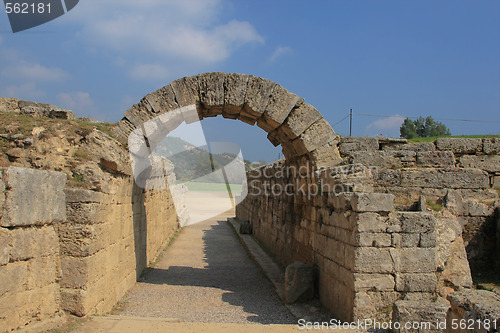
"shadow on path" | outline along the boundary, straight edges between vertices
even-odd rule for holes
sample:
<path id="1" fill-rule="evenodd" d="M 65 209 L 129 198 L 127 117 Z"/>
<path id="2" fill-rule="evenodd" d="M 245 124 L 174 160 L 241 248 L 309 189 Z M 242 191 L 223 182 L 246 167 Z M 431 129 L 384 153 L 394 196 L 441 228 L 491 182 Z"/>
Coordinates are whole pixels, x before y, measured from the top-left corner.
<path id="1" fill-rule="evenodd" d="M 251 322 L 263 324 L 294 324 L 298 322 L 283 304 L 276 294 L 274 288 L 257 266 L 250 258 L 226 221 L 212 219 L 188 227 L 166 252 L 163 259 L 159 263 L 157 268 L 148 268 L 139 283 L 145 289 L 147 284 L 171 290 L 172 286 L 184 287 L 173 295 L 169 306 L 184 308 L 177 313 L 175 309 L 168 312 L 185 321 L 230 322 Z M 173 248 L 182 236 L 191 238 L 193 242 L 203 242 L 202 247 L 198 244 L 193 244 L 193 250 L 185 253 L 190 256 L 203 255 L 198 265 L 186 266 L 190 258 L 172 258 L 177 253 Z M 186 295 L 182 299 L 177 299 L 179 291 Z M 181 311 L 196 311 L 192 316 Z M 192 235 L 203 233 L 201 239 Z M 138 315 L 135 311 L 130 312 L 125 310 L 129 314 Z M 177 261 L 185 265 L 176 265 Z M 165 296 L 168 301 L 169 291 Z M 161 292 L 162 288 L 155 291 Z"/>

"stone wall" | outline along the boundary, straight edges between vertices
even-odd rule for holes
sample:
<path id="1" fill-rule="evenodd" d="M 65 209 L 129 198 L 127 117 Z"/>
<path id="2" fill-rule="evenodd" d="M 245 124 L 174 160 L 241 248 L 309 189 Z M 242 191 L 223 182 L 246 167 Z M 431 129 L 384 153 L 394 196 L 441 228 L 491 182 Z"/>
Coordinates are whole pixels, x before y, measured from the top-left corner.
<path id="1" fill-rule="evenodd" d="M 493 243 L 486 241 L 482 251 L 472 252 L 467 225 L 473 222 L 477 225 L 485 225 L 492 217 L 493 207 L 499 205 L 498 194 L 492 187 L 499 171 L 497 164 L 485 166 L 484 161 L 497 157 L 490 148 L 499 143 L 493 140 L 439 140 L 435 143 L 408 144 L 401 140 L 379 142 L 376 138 L 345 138 L 340 142 L 339 149 L 345 159 L 340 166 L 319 170 L 306 159 L 277 163 L 259 168 L 247 173 L 249 194 L 236 208 L 237 218 L 251 221 L 254 234 L 284 266 L 298 260 L 314 266 L 317 276 L 317 292 L 323 304 L 342 320 L 373 318 L 390 319 L 394 301 L 399 300 L 399 310 L 416 303 L 436 309 L 435 318 L 445 318 L 447 308 L 442 306 L 430 307 L 438 298 L 440 303 L 448 304 L 444 297 L 458 288 L 471 287 L 472 282 L 467 255 L 473 263 L 483 260 L 491 264 L 491 253 L 495 253 L 495 232 L 492 233 Z M 468 247 L 469 252 L 465 253 L 464 238 Z M 475 159 L 476 163 L 462 162 Z M 492 235 L 479 235 L 484 239 Z"/>
<path id="2" fill-rule="evenodd" d="M 58 231 L 61 244 L 61 256 L 62 276 L 61 281 L 63 309 L 80 316 L 91 314 L 107 313 L 135 282 L 145 268 L 154 261 L 158 252 L 178 228 L 177 216 L 168 190 L 145 190 L 134 185 L 131 179 L 124 179 L 114 184 L 113 193 L 105 193 L 82 189 L 66 189 L 68 218 L 66 223 L 58 224 Z"/>
<path id="3" fill-rule="evenodd" d="M 66 221 L 65 199 L 64 188 L 66 181 L 66 175 L 61 173 L 11 167 L 0 170 L 0 325 L 0 331 L 9 331 L 31 323 L 52 318 L 60 311 L 60 299 L 59 280 L 61 276 L 58 239 L 55 224 Z"/>

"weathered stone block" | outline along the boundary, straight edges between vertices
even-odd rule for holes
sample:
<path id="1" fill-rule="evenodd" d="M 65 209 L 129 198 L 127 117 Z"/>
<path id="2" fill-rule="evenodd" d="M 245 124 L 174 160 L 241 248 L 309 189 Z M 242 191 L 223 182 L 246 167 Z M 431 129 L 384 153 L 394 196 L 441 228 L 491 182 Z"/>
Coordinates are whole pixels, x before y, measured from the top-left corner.
<path id="1" fill-rule="evenodd" d="M 335 140 L 336 138 L 335 132 L 333 130 L 326 120 L 321 119 L 315 123 L 305 130 L 305 132 L 292 142 L 293 147 L 297 152 L 300 155 L 306 154 L 326 144 Z"/>
<path id="2" fill-rule="evenodd" d="M 11 233 L 12 240 L 11 241 L 12 247 L 10 257 L 12 261 L 26 260 L 37 257 L 44 257 L 56 254 L 59 250 L 59 246 L 57 234 L 52 226 L 45 226 L 41 228 L 21 228 L 13 230 Z"/>
<path id="3" fill-rule="evenodd" d="M 234 115 L 238 116 L 245 102 L 245 98 L 247 91 L 247 85 L 250 78 L 250 75 L 232 73 L 226 75 L 224 83 L 224 91 L 225 89 L 224 99 L 225 105 L 224 103 L 223 116 L 226 117 L 230 117 Z"/>
<path id="4" fill-rule="evenodd" d="M 394 214 L 393 213 L 392 218 L 400 219 L 401 232 L 406 233 L 422 233 L 433 232 L 435 229 L 435 219 L 433 215 L 429 213 L 423 212 L 398 212 Z"/>
<path id="5" fill-rule="evenodd" d="M 366 247 L 359 247 L 355 249 L 354 266 L 354 272 L 365 273 L 394 273 L 394 264 L 390 254 L 389 249 L 382 248 Z"/>
<path id="6" fill-rule="evenodd" d="M 176 101 L 174 91 L 170 85 L 167 85 L 145 96 L 145 98 L 148 102 L 152 109 L 156 114 L 162 114 L 180 108 Z"/>
<path id="7" fill-rule="evenodd" d="M 364 247 L 387 247 L 391 246 L 391 234 L 385 233 L 375 233 L 364 232 L 356 234 L 356 245 Z"/>
<path id="8" fill-rule="evenodd" d="M 226 73 L 216 72 L 199 75 L 199 89 L 200 101 L 204 107 L 210 111 L 216 110 L 216 114 L 221 114 L 225 101 L 224 95 L 225 93 L 224 85 Z"/>
<path id="9" fill-rule="evenodd" d="M 435 273 L 396 273 L 395 276 L 396 285 L 395 290 L 403 292 L 435 292 L 437 288 L 437 278 Z"/>
<path id="10" fill-rule="evenodd" d="M 460 158 L 461 165 L 465 168 L 474 168 L 481 169 L 490 173 L 500 173 L 500 155 L 483 155 L 479 156 L 471 155 L 465 155 Z"/>
<path id="11" fill-rule="evenodd" d="M 436 149 L 434 143 L 430 142 L 420 142 L 418 143 L 405 143 L 385 144 L 381 145 L 381 150 L 392 151 L 407 150 L 417 152 L 431 151 L 435 151 Z"/>
<path id="12" fill-rule="evenodd" d="M 11 242 L 11 237 L 10 232 L 7 228 L 0 227 L 0 266 L 6 265 L 9 261 L 10 260 Z"/>
<path id="13" fill-rule="evenodd" d="M 423 151 L 417 152 L 416 159 L 417 165 L 423 167 L 454 167 L 455 163 L 455 157 L 452 151 Z"/>
<path id="14" fill-rule="evenodd" d="M 394 201 L 395 197 L 391 194 L 379 193 L 354 193 L 351 199 L 351 203 L 352 209 L 356 212 L 391 212 L 394 208 Z"/>
<path id="15" fill-rule="evenodd" d="M 457 154 L 474 154 L 478 152 L 482 151 L 482 139 L 478 138 L 438 138 L 435 142 L 437 149 L 442 151 L 449 150 Z"/>
<path id="16" fill-rule="evenodd" d="M 314 295 L 314 277 L 312 268 L 306 264 L 301 262 L 297 261 L 287 266 L 285 273 L 285 302 L 289 304 L 297 302 L 303 302 L 311 299 Z"/>
<path id="17" fill-rule="evenodd" d="M 394 291 L 395 281 L 393 276 L 389 274 L 370 274 L 354 273 L 354 289 L 356 292 L 363 291 Z"/>
<path id="18" fill-rule="evenodd" d="M 350 218 L 355 220 L 355 230 L 359 232 L 371 232 L 380 233 L 385 232 L 387 228 L 387 224 L 385 220 L 379 214 L 371 212 L 364 213 L 352 214 Z"/>
<path id="19" fill-rule="evenodd" d="M 394 264 L 395 272 L 408 273 L 432 273 L 436 272 L 436 262 L 435 264 L 436 253 L 435 249 L 429 248 L 397 248 L 399 249 L 390 248 L 390 256 Z"/>
<path id="20" fill-rule="evenodd" d="M 308 128 L 313 124 L 323 118 L 321 115 L 313 106 L 304 103 L 299 106 L 291 111 L 286 119 L 283 123 L 283 132 L 292 140 L 299 136 Z"/>
<path id="21" fill-rule="evenodd" d="M 58 221 L 64 221 L 66 217 L 65 200 L 64 189 L 66 182 L 67 175 L 63 173 L 14 167 L 10 167 L 3 171 L 3 180 L 6 185 L 8 193 L 4 205 L 4 211 L 0 223 L 5 227 L 35 225 L 41 225 Z"/>
<path id="22" fill-rule="evenodd" d="M 282 124 L 285 120 L 293 108 L 298 106 L 303 103 L 304 99 L 290 92 L 281 86 L 280 85 L 276 85 L 273 90 L 268 105 L 266 106 L 266 110 L 262 118 L 258 122 L 258 126 L 262 128 L 268 132 L 276 128 Z M 264 126 L 261 121 L 266 124 Z"/>
<path id="23" fill-rule="evenodd" d="M 403 248 L 418 247 L 420 240 L 420 234 L 406 233 L 393 233 L 392 236 L 392 246 L 396 248 Z"/>
<path id="24" fill-rule="evenodd" d="M 499 154 L 500 152 L 500 139 L 498 138 L 486 138 L 484 139 L 483 140 L 483 152 L 486 154 L 490 155 Z"/>
<path id="25" fill-rule="evenodd" d="M 485 189 L 489 187 L 489 178 L 487 173 L 478 169 L 448 169 L 444 170 L 438 169 L 403 169 L 401 172 L 401 186 L 409 188 L 414 187 L 423 187 L 451 189 L 467 188 L 468 189 Z"/>
<path id="26" fill-rule="evenodd" d="M 343 160 L 340 156 L 338 149 L 338 143 L 336 139 L 316 149 L 309 154 L 310 159 L 316 162 L 316 166 L 318 169 L 335 167 L 343 162 Z"/>
<path id="27" fill-rule="evenodd" d="M 170 85 L 175 95 L 175 98 L 179 106 L 179 107 L 183 107 L 193 105 L 197 105 L 200 99 L 199 96 L 199 76 L 194 76 L 190 77 L 186 77 L 173 81 Z"/>
<path id="28" fill-rule="evenodd" d="M 256 120 L 261 117 L 264 113 L 268 104 L 274 88 L 277 85 L 274 82 L 258 77 L 251 76 L 248 81 L 247 88 L 243 110 L 248 117 L 252 119 Z"/>
<path id="29" fill-rule="evenodd" d="M 393 322 L 398 322 L 400 329 L 396 329 L 395 332 L 401 333 L 418 332 L 442 332 L 446 326 L 446 314 L 449 308 L 449 303 L 444 300 L 439 299 L 435 302 L 427 301 L 400 300 L 395 302 L 393 310 Z"/>
<path id="30" fill-rule="evenodd" d="M 103 193 L 91 190 L 82 189 L 66 188 L 64 191 L 66 198 L 66 203 L 100 203 L 103 197 Z"/>
<path id="31" fill-rule="evenodd" d="M 377 138 L 358 137 L 342 137 L 340 142 L 339 149 L 341 154 L 346 155 L 350 155 L 354 152 L 359 151 L 374 151 L 379 150 L 379 144 Z"/>
<path id="32" fill-rule="evenodd" d="M 352 164 L 360 164 L 371 167 L 376 167 L 388 169 L 397 169 L 403 166 L 412 166 L 415 162 L 415 152 L 411 151 L 359 151 L 351 153 L 351 155 L 353 158 Z"/>

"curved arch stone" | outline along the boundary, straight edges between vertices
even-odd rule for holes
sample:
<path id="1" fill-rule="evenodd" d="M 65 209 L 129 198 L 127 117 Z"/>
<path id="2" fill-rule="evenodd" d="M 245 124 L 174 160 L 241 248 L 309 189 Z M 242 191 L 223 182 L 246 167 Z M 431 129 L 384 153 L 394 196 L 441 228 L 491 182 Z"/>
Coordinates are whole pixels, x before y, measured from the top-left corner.
<path id="1" fill-rule="evenodd" d="M 114 134 L 122 140 L 127 140 L 128 136 L 137 128 L 141 128 L 143 135 L 149 139 L 153 138 L 152 145 L 178 126 L 183 121 L 190 123 L 199 121 L 206 117 L 222 116 L 231 119 L 238 119 L 251 125 L 256 125 L 268 132 L 268 138 L 273 145 L 281 145 L 285 159 L 290 160 L 306 157 L 321 168 L 338 164 L 340 157 L 337 147 L 337 136 L 329 124 L 313 106 L 304 103 L 304 99 L 290 92 L 278 84 L 266 79 L 245 74 L 214 72 L 178 79 L 146 96 L 126 111 L 123 119 L 118 122 L 113 129 Z M 171 111 L 189 108 L 191 112 L 182 112 L 182 117 L 174 116 Z"/>

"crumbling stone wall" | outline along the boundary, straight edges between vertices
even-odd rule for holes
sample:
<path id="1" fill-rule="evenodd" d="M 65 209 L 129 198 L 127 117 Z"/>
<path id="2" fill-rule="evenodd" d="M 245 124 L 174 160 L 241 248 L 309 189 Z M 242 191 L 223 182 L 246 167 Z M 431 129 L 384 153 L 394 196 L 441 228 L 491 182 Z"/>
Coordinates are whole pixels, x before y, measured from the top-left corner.
<path id="1" fill-rule="evenodd" d="M 49 319 L 55 317 L 60 310 L 60 300 L 59 279 L 61 279 L 58 236 L 55 225 L 66 220 L 65 199 L 64 189 L 66 181 L 66 175 L 61 173 L 21 168 L 12 167 L 0 169 L 0 331 L 8 331 L 19 328 L 31 323 Z"/>
<path id="2" fill-rule="evenodd" d="M 237 218 L 251 221 L 255 235 L 285 266 L 299 259 L 317 269 L 317 291 L 323 304 L 341 319 L 348 320 L 378 317 L 387 319 L 391 317 L 394 302 L 398 301 L 397 313 L 405 313 L 416 304 L 436 309 L 435 318 L 445 318 L 448 303 L 444 298 L 459 287 L 471 287 L 472 283 L 462 232 L 470 221 L 486 223 L 498 204 L 498 194 L 493 188 L 495 179 L 500 171 L 494 161 L 497 155 L 482 155 L 498 142 L 494 140 L 473 139 L 474 146 L 467 140 L 439 140 L 435 143 L 409 144 L 401 140 L 387 140 L 380 142 L 375 138 L 344 138 L 338 147 L 345 160 L 339 166 L 318 170 L 306 160 L 276 163 L 248 172 L 249 195 L 236 207 Z M 491 159 L 493 164 L 484 167 L 484 161 Z M 440 306 L 430 306 L 438 297 Z M 479 257 L 469 254 L 469 258 L 472 262 Z M 461 162 L 475 160 L 476 164 Z M 399 321 L 405 318 L 396 316 Z M 497 249 L 489 247 L 488 251 Z"/>

